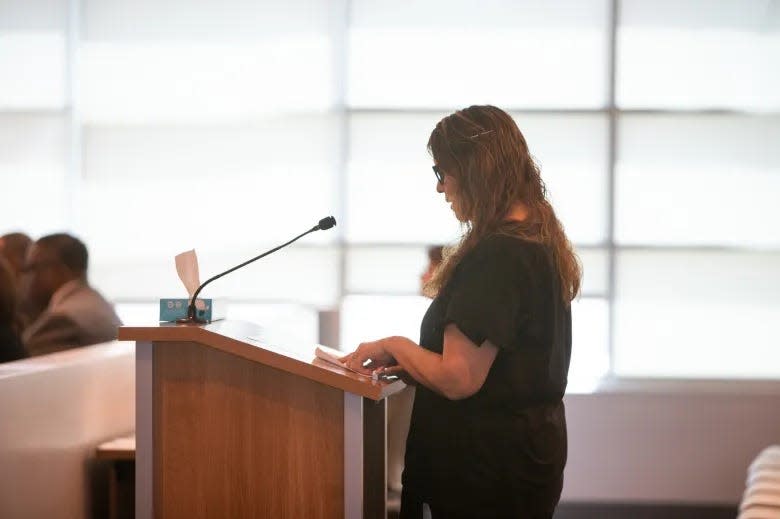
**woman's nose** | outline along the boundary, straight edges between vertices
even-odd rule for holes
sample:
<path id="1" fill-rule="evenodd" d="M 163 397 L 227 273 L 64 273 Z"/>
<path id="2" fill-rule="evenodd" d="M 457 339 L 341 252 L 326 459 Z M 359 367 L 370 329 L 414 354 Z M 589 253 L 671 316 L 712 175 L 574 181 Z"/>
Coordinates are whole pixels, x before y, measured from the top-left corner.
<path id="1" fill-rule="evenodd" d="M 438 182 L 438 180 L 436 184 L 436 189 L 438 193 L 444 193 L 444 186 L 442 182 Z"/>

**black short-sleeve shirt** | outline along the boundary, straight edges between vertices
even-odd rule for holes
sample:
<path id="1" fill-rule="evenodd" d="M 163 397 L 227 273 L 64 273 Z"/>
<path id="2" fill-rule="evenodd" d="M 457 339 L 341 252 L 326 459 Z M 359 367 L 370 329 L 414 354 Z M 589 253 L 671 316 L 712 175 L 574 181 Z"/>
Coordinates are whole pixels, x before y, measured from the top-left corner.
<path id="1" fill-rule="evenodd" d="M 446 326 L 452 322 L 477 346 L 489 340 L 499 351 L 482 388 L 471 397 L 456 401 L 449 400 L 422 386 L 417 388 L 407 445 L 403 483 L 407 501 L 410 495 L 430 504 L 433 510 L 448 510 L 464 516 L 522 516 L 529 498 L 544 509 L 546 499 L 554 506 L 559 497 L 562 473 L 566 460 L 566 427 L 562 398 L 566 387 L 571 347 L 571 317 L 569 305 L 563 301 L 558 278 L 550 252 L 546 246 L 511 236 L 494 235 L 484 239 L 463 257 L 449 281 L 432 302 L 422 322 L 420 342 L 422 347 L 438 353 L 443 352 L 443 334 Z"/>

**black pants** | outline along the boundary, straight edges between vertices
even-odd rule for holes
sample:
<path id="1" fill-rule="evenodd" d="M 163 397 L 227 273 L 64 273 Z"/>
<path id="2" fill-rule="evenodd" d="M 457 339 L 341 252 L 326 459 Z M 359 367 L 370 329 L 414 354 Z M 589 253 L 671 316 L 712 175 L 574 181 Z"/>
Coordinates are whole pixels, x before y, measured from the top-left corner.
<path id="1" fill-rule="evenodd" d="M 554 512 L 559 500 L 563 484 L 563 476 L 559 480 L 543 485 L 528 483 L 521 488 L 517 488 L 509 494 L 477 504 L 468 499 L 464 500 L 465 496 L 451 495 L 439 502 L 423 497 L 413 489 L 404 488 L 402 492 L 400 519 L 423 519 L 423 503 L 429 503 L 432 519 L 470 519 L 474 518 L 507 519 L 511 518 L 524 519 L 552 519 Z"/>

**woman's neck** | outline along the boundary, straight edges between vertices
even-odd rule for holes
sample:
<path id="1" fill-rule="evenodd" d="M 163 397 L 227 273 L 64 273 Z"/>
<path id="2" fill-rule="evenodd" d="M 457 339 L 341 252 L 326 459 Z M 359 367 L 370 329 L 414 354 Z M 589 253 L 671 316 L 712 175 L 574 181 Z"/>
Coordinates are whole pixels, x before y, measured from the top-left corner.
<path id="1" fill-rule="evenodd" d="M 511 207 L 506 216 L 504 221 L 515 222 L 520 222 L 524 221 L 528 218 L 530 211 L 527 205 L 521 202 L 517 202 Z"/>

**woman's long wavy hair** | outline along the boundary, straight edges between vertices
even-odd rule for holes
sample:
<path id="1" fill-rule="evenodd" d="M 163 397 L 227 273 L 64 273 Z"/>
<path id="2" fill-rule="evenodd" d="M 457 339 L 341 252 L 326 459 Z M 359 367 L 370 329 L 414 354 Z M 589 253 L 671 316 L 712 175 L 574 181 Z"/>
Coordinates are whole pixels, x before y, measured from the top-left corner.
<path id="1" fill-rule="evenodd" d="M 500 108 L 489 106 L 472 106 L 456 112 L 440 120 L 429 137 L 428 149 L 435 162 L 445 175 L 454 177 L 458 184 L 457 199 L 465 229 L 459 244 L 446 251 L 444 261 L 425 288 L 427 293 L 435 294 L 447 283 L 461 259 L 483 238 L 492 234 L 505 234 L 544 244 L 551 254 L 558 273 L 563 301 L 570 303 L 579 293 L 581 278 L 581 265 L 548 199 L 545 185 L 541 178 L 539 169 L 530 154 L 524 137 L 513 119 Z M 507 222 L 506 217 L 519 201 L 528 208 L 528 217 L 521 222 Z"/>

